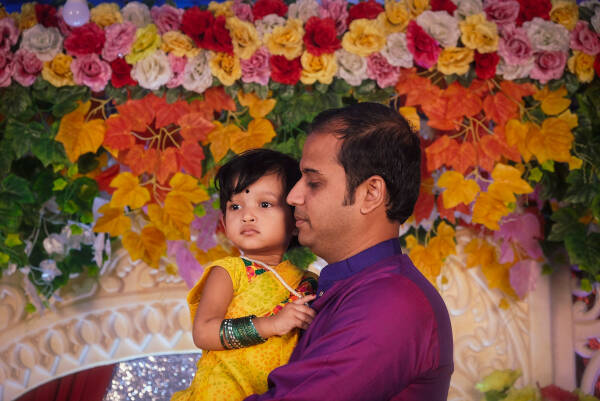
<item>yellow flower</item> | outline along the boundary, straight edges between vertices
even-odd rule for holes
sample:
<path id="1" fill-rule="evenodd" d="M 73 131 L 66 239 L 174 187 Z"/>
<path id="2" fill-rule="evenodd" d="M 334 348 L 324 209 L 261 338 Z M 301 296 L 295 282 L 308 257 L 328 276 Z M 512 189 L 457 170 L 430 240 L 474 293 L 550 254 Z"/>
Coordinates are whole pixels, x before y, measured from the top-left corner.
<path id="1" fill-rule="evenodd" d="M 412 18 L 415 18 L 423 12 L 428 9 L 429 9 L 429 0 L 407 0 L 407 5 L 410 12 Z"/>
<path id="2" fill-rule="evenodd" d="M 274 28 L 271 34 L 266 35 L 264 39 L 270 53 L 276 55 L 283 55 L 289 60 L 295 59 L 301 55 L 303 50 L 303 42 L 304 30 L 302 26 L 302 21 L 298 19 L 291 19 L 283 26 L 278 26 Z"/>
<path id="3" fill-rule="evenodd" d="M 569 58 L 568 63 L 568 67 L 571 72 L 575 74 L 580 81 L 585 83 L 590 82 L 593 80 L 595 74 L 594 65 L 595 57 L 588 54 L 580 51 L 574 50 L 573 55 Z"/>
<path id="4" fill-rule="evenodd" d="M 366 57 L 375 52 L 382 50 L 386 42 L 386 38 L 384 35 L 384 30 L 378 20 L 358 19 L 351 22 L 349 29 L 344 35 L 342 41 L 342 45 L 345 50 L 351 53 L 364 57 Z"/>
<path id="5" fill-rule="evenodd" d="M 466 47 L 479 51 L 481 53 L 487 53 L 496 51 L 498 46 L 498 33 L 496 24 L 487 20 L 485 14 L 481 13 L 467 16 L 464 20 L 459 23 L 461 34 L 461 40 Z"/>
<path id="6" fill-rule="evenodd" d="M 563 119 L 555 117 L 551 117 L 543 121 L 541 130 L 535 132 L 527 138 L 527 146 L 531 152 L 535 155 L 539 163 L 543 163 L 547 160 L 552 160 L 562 162 L 569 162 L 571 159 L 570 149 L 574 138 L 568 123 Z"/>
<path id="7" fill-rule="evenodd" d="M 91 9 L 90 13 L 90 17 L 91 21 L 103 28 L 113 24 L 122 22 L 123 20 L 119 7 L 117 3 L 103 3 Z"/>
<path id="8" fill-rule="evenodd" d="M 226 24 L 231 36 L 234 48 L 234 53 L 241 59 L 249 59 L 253 54 L 262 44 L 260 37 L 254 25 L 246 21 L 243 21 L 236 17 L 231 17 L 226 20 Z"/>
<path id="9" fill-rule="evenodd" d="M 228 0 L 229 1 L 221 2 L 211 1 L 208 6 L 208 10 L 212 12 L 216 17 L 221 16 L 225 16 L 226 18 L 233 17 L 234 13 L 231 7 L 234 1 Z"/>
<path id="10" fill-rule="evenodd" d="M 544 87 L 533 95 L 533 98 L 541 102 L 541 108 L 544 113 L 550 115 L 555 115 L 560 113 L 569 107 L 571 100 L 566 97 L 568 93 L 565 87 L 563 86 L 558 89 L 554 91 L 551 91 L 548 86 L 544 86 Z"/>
<path id="11" fill-rule="evenodd" d="M 178 57 L 182 57 L 187 56 L 188 60 L 194 57 L 201 51 L 195 45 L 193 40 L 188 36 L 178 31 L 170 31 L 163 34 L 162 39 L 161 49 L 167 53 L 171 53 Z"/>
<path id="12" fill-rule="evenodd" d="M 136 36 L 130 53 L 125 56 L 126 61 L 130 64 L 134 64 L 153 53 L 161 45 L 161 37 L 158 33 L 156 25 L 152 24 L 148 24 L 147 26 L 136 30 Z"/>
<path id="13" fill-rule="evenodd" d="M 480 194 L 475 203 L 473 209 L 472 222 L 482 224 L 492 230 L 499 230 L 499 225 L 498 223 L 501 218 L 509 213 L 509 209 L 505 206 L 504 202 L 494 198 L 489 193 L 480 193 Z"/>
<path id="14" fill-rule="evenodd" d="M 461 47 L 449 47 L 442 50 L 437 62 L 437 70 L 446 75 L 456 74 L 463 75 L 469 71 L 470 64 L 474 59 L 474 51 L 470 49 Z"/>
<path id="15" fill-rule="evenodd" d="M 38 23 L 35 11 L 35 2 L 30 2 L 28 3 L 24 3 L 21 7 L 21 12 L 18 21 L 20 31 L 31 28 Z"/>
<path id="16" fill-rule="evenodd" d="M 59 53 L 53 60 L 44 63 L 44 66 L 42 72 L 42 77 L 56 87 L 60 87 L 68 85 L 74 85 L 73 76 L 70 66 L 72 61 L 72 57 L 63 53 Z"/>
<path id="17" fill-rule="evenodd" d="M 385 0 L 385 13 L 379 14 L 377 18 L 384 27 L 386 35 L 397 32 L 404 32 L 411 19 L 411 16 L 406 0 L 397 1 L 393 0 Z"/>
<path id="18" fill-rule="evenodd" d="M 242 72 L 239 57 L 220 52 L 214 54 L 210 61 L 210 66 L 212 74 L 220 80 L 223 85 L 228 86 L 232 85 L 237 79 L 241 78 Z"/>
<path id="19" fill-rule="evenodd" d="M 557 1 L 553 6 L 550 12 L 550 17 L 552 21 L 561 25 L 570 30 L 574 29 L 576 24 L 579 19 L 579 10 L 577 5 L 575 2 L 567 1 Z"/>
<path id="20" fill-rule="evenodd" d="M 302 66 L 301 79 L 300 77 L 301 82 L 308 85 L 318 81 L 324 84 L 330 84 L 332 81 L 334 76 L 337 71 L 337 63 L 334 54 L 323 54 L 319 56 L 313 55 L 306 51 L 302 54 L 301 61 Z"/>

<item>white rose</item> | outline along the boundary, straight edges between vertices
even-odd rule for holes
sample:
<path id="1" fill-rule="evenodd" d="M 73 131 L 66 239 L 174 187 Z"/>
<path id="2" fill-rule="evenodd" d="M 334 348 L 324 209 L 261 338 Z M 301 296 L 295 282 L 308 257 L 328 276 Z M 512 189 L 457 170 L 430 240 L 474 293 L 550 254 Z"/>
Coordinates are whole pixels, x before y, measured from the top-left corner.
<path id="1" fill-rule="evenodd" d="M 457 8 L 454 12 L 454 17 L 458 18 L 463 19 L 470 15 L 482 13 L 483 11 L 483 5 L 481 0 L 455 0 L 453 1 L 457 6 Z"/>
<path id="2" fill-rule="evenodd" d="M 452 47 L 456 47 L 458 40 L 461 35 L 457 19 L 451 16 L 445 11 L 439 11 L 435 12 L 431 11 L 425 11 L 416 18 L 417 24 L 421 27 L 440 44 L 443 48 Z"/>
<path id="3" fill-rule="evenodd" d="M 408 68 L 413 67 L 413 56 L 407 48 L 406 33 L 398 32 L 388 35 L 386 45 L 382 51 L 380 52 L 385 59 L 393 66 Z"/>
<path id="4" fill-rule="evenodd" d="M 121 13 L 124 21 L 129 21 L 136 25 L 138 28 L 142 28 L 152 22 L 150 11 L 147 5 L 136 1 L 134 1 L 127 4 L 122 8 Z"/>
<path id="5" fill-rule="evenodd" d="M 212 85 L 213 79 L 209 65 L 209 56 L 207 52 L 203 51 L 196 56 L 188 61 L 185 67 L 184 73 L 183 86 L 186 90 L 194 91 L 198 93 L 202 93 Z"/>
<path id="6" fill-rule="evenodd" d="M 600 34 L 600 7 L 598 7 L 598 9 L 597 7 L 593 16 L 592 16 L 590 21 L 592 26 L 597 33 Z"/>
<path id="7" fill-rule="evenodd" d="M 550 21 L 544 20 L 536 16 L 533 20 L 525 22 L 523 26 L 530 40 L 533 50 L 552 51 L 560 51 L 565 52 L 569 51 L 570 37 L 569 31 L 563 26 Z"/>
<path id="8" fill-rule="evenodd" d="M 58 29 L 54 27 L 46 28 L 39 23 L 31 28 L 24 31 L 22 37 L 20 48 L 25 49 L 33 53 L 42 61 L 51 61 L 58 53 L 62 51 L 63 42 L 63 38 Z"/>
<path id="9" fill-rule="evenodd" d="M 359 86 L 363 80 L 368 78 L 367 73 L 367 65 L 366 58 L 350 53 L 343 49 L 340 49 L 335 52 L 338 64 L 338 69 L 336 75 L 337 76 L 343 79 L 349 84 L 353 86 Z"/>
<path id="10" fill-rule="evenodd" d="M 529 61 L 518 65 L 514 65 L 506 64 L 503 59 L 499 63 L 497 67 L 497 74 L 503 76 L 505 80 L 510 80 L 510 81 L 518 79 L 527 78 L 534 66 L 534 62 L 533 57 Z"/>
<path id="11" fill-rule="evenodd" d="M 254 23 L 262 41 L 263 37 L 268 34 L 271 34 L 274 29 L 279 26 L 283 26 L 286 24 L 286 20 L 282 17 L 276 14 L 269 14 L 262 19 Z"/>
<path id="12" fill-rule="evenodd" d="M 292 18 L 299 19 L 305 22 L 311 17 L 315 16 L 319 16 L 319 3 L 315 0 L 299 0 L 290 5 L 288 9 L 288 18 Z"/>
<path id="13" fill-rule="evenodd" d="M 59 234 L 53 233 L 43 240 L 43 246 L 47 254 L 50 255 L 54 254 L 61 255 L 65 254 L 65 238 Z"/>
<path id="14" fill-rule="evenodd" d="M 167 56 L 162 50 L 158 50 L 147 57 L 137 62 L 134 66 L 131 73 L 132 77 L 137 81 L 141 87 L 152 90 L 156 90 L 161 86 L 167 83 L 171 77 L 172 73 L 169 61 Z"/>

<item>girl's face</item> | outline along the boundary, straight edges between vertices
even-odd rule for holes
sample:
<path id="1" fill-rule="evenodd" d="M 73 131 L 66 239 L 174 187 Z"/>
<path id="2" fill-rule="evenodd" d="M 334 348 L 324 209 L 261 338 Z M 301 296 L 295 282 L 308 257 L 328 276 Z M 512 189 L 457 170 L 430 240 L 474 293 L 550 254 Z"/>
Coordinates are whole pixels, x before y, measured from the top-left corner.
<path id="1" fill-rule="evenodd" d="M 291 208 L 286 202 L 282 180 L 276 173 L 263 176 L 240 193 L 233 195 L 226 205 L 226 212 L 223 222 L 227 238 L 247 256 L 264 262 L 273 265 L 280 263 L 282 257 L 287 248 L 294 229 L 294 221 Z"/>

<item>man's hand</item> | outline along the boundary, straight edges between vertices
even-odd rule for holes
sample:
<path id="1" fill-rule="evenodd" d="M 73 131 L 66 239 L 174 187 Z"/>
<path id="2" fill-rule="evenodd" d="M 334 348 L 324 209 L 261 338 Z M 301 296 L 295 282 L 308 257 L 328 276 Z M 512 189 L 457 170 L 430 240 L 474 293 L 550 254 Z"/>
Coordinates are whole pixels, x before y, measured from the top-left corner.
<path id="1" fill-rule="evenodd" d="M 316 312 L 306 304 L 315 299 L 316 295 L 310 295 L 298 299 L 284 306 L 282 310 L 275 315 L 267 317 L 259 318 L 254 319 L 255 326 L 260 335 L 265 339 L 274 335 L 285 335 L 295 328 L 306 329 L 315 317 Z"/>

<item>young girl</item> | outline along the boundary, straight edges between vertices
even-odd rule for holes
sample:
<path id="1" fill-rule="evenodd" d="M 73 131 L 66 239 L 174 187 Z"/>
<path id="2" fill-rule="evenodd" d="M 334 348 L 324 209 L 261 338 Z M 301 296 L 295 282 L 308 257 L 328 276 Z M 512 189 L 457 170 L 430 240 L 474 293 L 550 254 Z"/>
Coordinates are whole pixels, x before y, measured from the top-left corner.
<path id="1" fill-rule="evenodd" d="M 316 287 L 315 276 L 296 267 L 288 261 L 282 262 L 283 253 L 287 250 L 295 230 L 292 209 L 284 200 L 300 176 L 298 161 L 281 153 L 265 149 L 255 149 L 239 155 L 221 167 L 215 178 L 221 201 L 222 220 L 227 238 L 241 251 L 241 257 L 227 257 L 216 261 L 209 266 L 187 297 L 193 321 L 193 342 L 205 351 L 198 363 L 196 374 L 189 388 L 174 394 L 171 401 L 196 400 L 241 400 L 251 394 L 267 391 L 267 377 L 270 371 L 287 362 L 297 341 L 298 328 L 305 329 L 314 317 L 314 311 L 304 304 L 315 298 L 311 294 Z"/>

